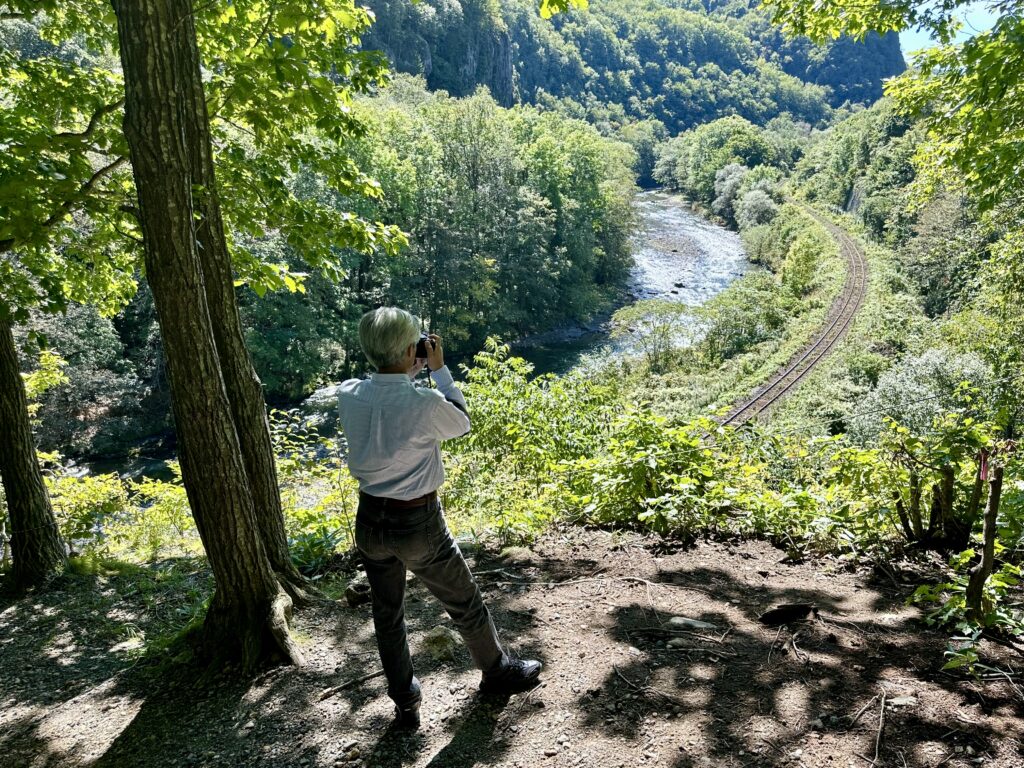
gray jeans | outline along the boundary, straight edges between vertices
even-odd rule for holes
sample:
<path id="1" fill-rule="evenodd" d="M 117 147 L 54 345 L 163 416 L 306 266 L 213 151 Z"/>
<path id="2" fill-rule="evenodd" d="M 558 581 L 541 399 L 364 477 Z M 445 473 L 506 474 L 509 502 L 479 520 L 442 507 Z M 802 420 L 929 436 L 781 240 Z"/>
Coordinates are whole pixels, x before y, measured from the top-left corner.
<path id="1" fill-rule="evenodd" d="M 407 569 L 411 570 L 442 604 L 458 628 L 476 666 L 484 672 L 498 670 L 507 660 L 478 587 L 456 543 L 447 528 L 439 502 L 411 509 L 393 509 L 361 498 L 357 514 L 355 540 L 363 560 L 371 591 L 373 616 L 378 647 L 388 686 L 388 694 L 400 708 L 419 702 L 421 685 L 414 676 L 404 615 L 404 600 Z"/>

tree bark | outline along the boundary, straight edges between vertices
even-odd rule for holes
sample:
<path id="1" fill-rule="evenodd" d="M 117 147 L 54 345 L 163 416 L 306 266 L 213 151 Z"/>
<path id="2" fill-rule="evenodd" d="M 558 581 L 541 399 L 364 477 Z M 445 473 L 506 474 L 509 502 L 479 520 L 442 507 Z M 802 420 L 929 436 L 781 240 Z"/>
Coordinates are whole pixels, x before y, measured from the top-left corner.
<path id="1" fill-rule="evenodd" d="M 276 465 L 262 384 L 254 368 L 245 343 L 235 290 L 233 272 L 218 199 L 206 101 L 201 81 L 197 79 L 178 84 L 191 103 L 186 115 L 186 140 L 193 176 L 194 206 L 201 212 L 196 228 L 205 289 L 216 347 L 235 427 L 239 440 L 260 536 L 269 561 L 281 584 L 297 603 L 309 601 L 308 584 L 292 562 L 288 547 L 276 470 Z"/>
<path id="2" fill-rule="evenodd" d="M 924 535 L 921 512 L 922 489 L 920 476 L 915 469 L 910 468 L 910 516 L 914 536 L 914 540 L 919 541 L 923 540 Z"/>
<path id="3" fill-rule="evenodd" d="M 10 524 L 12 557 L 13 561 L 12 580 L 15 590 L 42 585 L 46 579 L 62 570 L 67 560 L 66 550 L 55 519 L 39 466 L 29 417 L 27 400 L 11 324 L 0 320 L 0 425 L 0 475 L 2 479 Z"/>
<path id="4" fill-rule="evenodd" d="M 901 493 L 897 490 L 894 494 L 895 508 L 904 533 L 908 541 L 915 541 L 915 536 L 909 520 Z"/>
<path id="5" fill-rule="evenodd" d="M 954 507 L 956 483 L 955 476 L 955 467 L 951 465 L 944 465 L 941 470 L 940 495 L 940 528 L 941 536 L 948 541 L 955 537 L 957 526 L 954 514 Z"/>
<path id="6" fill-rule="evenodd" d="M 996 535 L 996 527 L 1003 480 L 1003 466 L 997 465 L 989 482 L 989 494 L 984 514 L 983 531 L 983 547 L 981 560 L 971 569 L 966 593 L 967 613 L 971 620 L 981 622 L 985 613 L 983 602 L 984 586 L 994 567 L 994 546 Z"/>
<path id="7" fill-rule="evenodd" d="M 986 452 L 983 451 L 978 454 L 977 460 L 978 464 L 971 495 L 969 499 L 965 517 L 965 523 L 968 535 L 977 521 L 981 502 L 984 490 L 984 484 L 983 469 L 987 460 Z"/>
<path id="8" fill-rule="evenodd" d="M 190 128 L 206 116 L 196 114 L 196 104 L 190 95 L 202 87 L 191 0 L 111 0 L 117 17 L 126 92 L 125 124 L 139 200 L 148 281 L 152 289 L 162 335 L 185 488 L 215 578 L 216 589 L 203 625 L 202 650 L 215 658 L 240 659 L 246 667 L 278 657 L 301 664 L 302 657 L 287 629 L 292 602 L 277 582 L 261 539 L 242 453 L 216 345 L 196 233 L 195 185 L 204 181 L 195 177 L 189 140 Z"/>

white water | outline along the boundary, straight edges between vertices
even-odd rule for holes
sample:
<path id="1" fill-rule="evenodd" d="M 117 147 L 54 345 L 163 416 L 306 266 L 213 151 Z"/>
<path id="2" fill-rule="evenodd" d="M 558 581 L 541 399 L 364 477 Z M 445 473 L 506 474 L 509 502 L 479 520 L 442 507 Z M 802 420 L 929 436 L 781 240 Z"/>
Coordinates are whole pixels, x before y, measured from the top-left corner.
<path id="1" fill-rule="evenodd" d="M 680 302 L 688 306 L 698 306 L 708 301 L 750 268 L 739 235 L 711 222 L 693 212 L 683 197 L 673 193 L 657 190 L 639 193 L 635 200 L 642 227 L 633 240 L 635 263 L 627 289 L 634 300 L 657 299 Z M 610 340 L 608 323 L 606 319 L 586 329 L 576 328 L 542 335 L 516 347 L 515 352 L 534 363 L 538 372 L 562 373 L 579 364 L 585 357 L 605 348 L 620 352 L 627 347 Z"/>

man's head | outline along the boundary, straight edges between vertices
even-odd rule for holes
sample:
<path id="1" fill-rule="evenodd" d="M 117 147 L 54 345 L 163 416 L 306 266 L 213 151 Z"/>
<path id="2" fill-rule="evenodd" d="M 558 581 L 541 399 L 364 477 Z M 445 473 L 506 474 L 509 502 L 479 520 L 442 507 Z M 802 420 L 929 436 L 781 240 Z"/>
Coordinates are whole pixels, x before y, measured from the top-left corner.
<path id="1" fill-rule="evenodd" d="M 359 326 L 359 336 L 361 348 L 372 366 L 378 370 L 402 364 L 406 357 L 410 345 L 415 345 L 420 339 L 420 320 L 407 311 L 393 307 L 382 307 L 363 314 Z"/>

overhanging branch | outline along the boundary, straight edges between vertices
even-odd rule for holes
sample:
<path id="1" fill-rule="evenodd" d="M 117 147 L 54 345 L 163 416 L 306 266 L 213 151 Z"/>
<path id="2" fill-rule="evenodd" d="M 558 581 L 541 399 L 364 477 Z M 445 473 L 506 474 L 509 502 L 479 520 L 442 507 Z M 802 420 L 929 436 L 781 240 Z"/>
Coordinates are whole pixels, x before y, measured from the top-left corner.
<path id="1" fill-rule="evenodd" d="M 67 214 L 74 210 L 77 205 L 92 192 L 96 185 L 103 179 L 127 163 L 128 158 L 124 156 L 119 156 L 106 165 L 96 170 L 90 178 L 81 186 L 76 194 L 66 200 L 45 220 L 40 225 L 40 229 L 48 229 L 56 224 Z M 17 244 L 17 240 L 13 238 L 0 240 L 0 254 L 11 251 Z"/>
<path id="2" fill-rule="evenodd" d="M 120 156 L 107 165 L 100 168 L 83 184 L 76 196 L 65 201 L 44 223 L 44 227 L 50 227 L 57 223 L 61 218 L 72 210 L 84 198 L 89 194 L 98 182 L 128 162 L 126 156 Z"/>
<path id="3" fill-rule="evenodd" d="M 117 102 L 101 107 L 92 115 L 88 124 L 85 130 L 81 132 L 61 132 L 54 135 L 54 139 L 61 141 L 75 141 L 79 140 L 86 141 L 90 139 L 98 127 L 103 117 L 123 107 L 124 103 L 124 98 L 120 98 Z"/>

